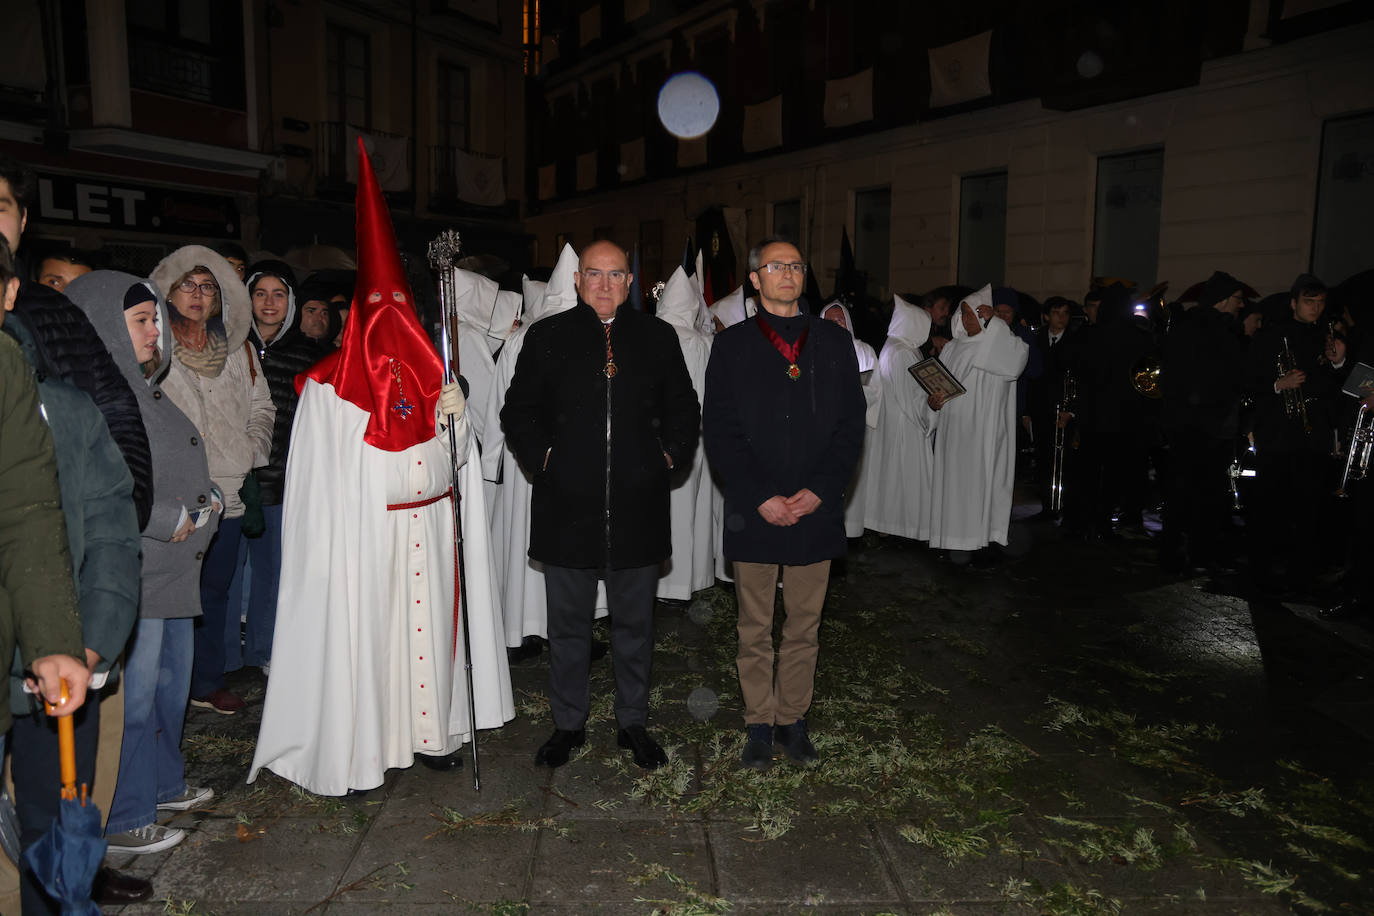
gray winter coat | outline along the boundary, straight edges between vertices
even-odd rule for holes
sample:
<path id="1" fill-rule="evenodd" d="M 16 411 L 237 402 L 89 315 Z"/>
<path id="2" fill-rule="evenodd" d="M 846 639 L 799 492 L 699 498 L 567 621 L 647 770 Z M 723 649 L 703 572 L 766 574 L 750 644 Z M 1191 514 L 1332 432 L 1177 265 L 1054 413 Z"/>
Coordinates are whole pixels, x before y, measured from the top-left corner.
<path id="1" fill-rule="evenodd" d="M 124 317 L 123 302 L 125 291 L 141 280 L 135 276 L 113 271 L 97 271 L 78 278 L 65 289 L 68 296 L 86 315 L 135 393 L 150 443 L 153 463 L 154 500 L 149 521 L 142 533 L 142 574 L 140 618 L 162 619 L 200 616 L 199 580 L 204 552 L 218 524 L 218 515 L 212 511 L 204 514 L 206 521 L 184 541 L 174 544 L 170 539 L 181 525 L 183 509 L 189 516 L 213 503 L 206 447 L 196 427 L 162 390 L 161 383 L 169 373 L 171 336 L 166 302 L 157 294 L 162 364 L 151 379 L 145 379 L 137 361 Z"/>
<path id="2" fill-rule="evenodd" d="M 253 320 L 251 299 L 243 282 L 221 256 L 202 246 L 192 245 L 179 248 L 157 265 L 150 280 L 164 299 L 173 285 L 186 273 L 199 265 L 208 268 L 220 286 L 221 313 L 228 350 L 226 362 L 216 378 L 204 378 L 174 358 L 169 358 L 170 369 L 162 384 L 165 392 L 200 431 L 205 442 L 210 475 L 225 497 L 225 518 L 239 518 L 244 512 L 238 493 L 248 472 L 269 463 L 275 414 L 267 379 L 251 346 L 244 346 Z"/>

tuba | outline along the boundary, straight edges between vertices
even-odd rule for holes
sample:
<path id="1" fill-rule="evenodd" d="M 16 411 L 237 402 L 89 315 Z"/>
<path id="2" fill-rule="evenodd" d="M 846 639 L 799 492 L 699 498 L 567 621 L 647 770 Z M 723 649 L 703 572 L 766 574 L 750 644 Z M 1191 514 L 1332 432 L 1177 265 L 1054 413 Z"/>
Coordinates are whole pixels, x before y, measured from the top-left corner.
<path id="1" fill-rule="evenodd" d="M 1162 398 L 1163 394 L 1161 384 L 1161 366 L 1159 357 L 1157 353 L 1150 353 L 1138 360 L 1131 370 L 1131 384 L 1133 389 L 1142 396 L 1154 400 Z"/>

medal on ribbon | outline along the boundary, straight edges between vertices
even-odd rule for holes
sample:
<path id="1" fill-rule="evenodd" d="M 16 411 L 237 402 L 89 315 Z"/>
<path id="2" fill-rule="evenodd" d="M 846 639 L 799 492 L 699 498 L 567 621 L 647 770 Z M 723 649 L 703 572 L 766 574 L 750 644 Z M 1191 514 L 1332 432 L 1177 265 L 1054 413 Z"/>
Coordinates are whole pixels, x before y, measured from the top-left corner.
<path id="1" fill-rule="evenodd" d="M 607 379 L 611 379 L 616 376 L 618 369 L 615 363 L 610 339 L 611 333 L 611 323 L 603 324 L 606 340 L 606 361 L 604 369 L 604 374 Z"/>
<path id="2" fill-rule="evenodd" d="M 800 355 L 809 334 L 809 327 L 804 328 L 794 343 L 788 344 L 766 320 L 761 311 L 755 315 L 755 322 L 775 349 L 780 353 L 787 362 L 786 375 L 789 380 L 796 381 L 801 377 L 801 370 L 799 364 Z"/>

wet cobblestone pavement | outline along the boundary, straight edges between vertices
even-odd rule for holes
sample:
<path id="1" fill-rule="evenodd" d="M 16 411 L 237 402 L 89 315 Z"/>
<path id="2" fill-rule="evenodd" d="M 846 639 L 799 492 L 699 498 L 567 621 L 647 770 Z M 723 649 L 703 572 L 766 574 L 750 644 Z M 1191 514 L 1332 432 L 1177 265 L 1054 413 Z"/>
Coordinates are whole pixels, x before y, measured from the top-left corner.
<path id="1" fill-rule="evenodd" d="M 807 772 L 779 764 L 764 774 L 739 771 L 740 706 L 733 668 L 733 592 L 709 589 L 686 608 L 660 606 L 652 727 L 670 752 L 670 766 L 644 775 L 614 745 L 608 662 L 598 663 L 587 747 L 559 771 L 535 768 L 532 753 L 548 733 L 545 657 L 512 667 L 519 715 L 503 729 L 481 735 L 482 791 L 474 793 L 469 770 L 440 774 L 418 766 L 391 773 L 384 787 L 356 800 L 315 798 L 269 773 L 245 786 L 264 685 L 256 671 L 230 676 L 251 707 L 232 719 L 193 710 L 187 728 L 190 782 L 212 785 L 220 796 L 212 808 L 177 817 L 192 833 L 179 848 L 126 865 L 153 878 L 157 899 L 124 913 L 279 913 L 706 914 L 710 913 L 995 914 L 1374 912 L 1374 769 L 1368 764 L 1374 730 L 1370 624 L 1322 622 L 1313 608 L 1237 598 L 1225 584 L 1162 575 L 1145 538 L 1096 545 L 1064 542 L 1054 526 L 1016 524 L 1009 558 L 991 571 L 959 566 L 907 541 L 869 536 L 858 546 L 828 598 L 811 728 L 824 763 Z"/>

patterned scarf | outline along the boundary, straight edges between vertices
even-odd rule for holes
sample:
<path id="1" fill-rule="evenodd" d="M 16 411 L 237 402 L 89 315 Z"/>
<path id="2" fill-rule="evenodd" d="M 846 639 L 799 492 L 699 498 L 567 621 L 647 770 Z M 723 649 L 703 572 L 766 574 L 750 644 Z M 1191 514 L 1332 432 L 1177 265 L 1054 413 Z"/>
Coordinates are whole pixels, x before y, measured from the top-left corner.
<path id="1" fill-rule="evenodd" d="M 175 343 L 173 349 L 174 357 L 184 365 L 202 377 L 212 378 L 219 377 L 227 358 L 227 340 L 222 332 L 181 319 L 174 311 L 171 324 Z"/>

